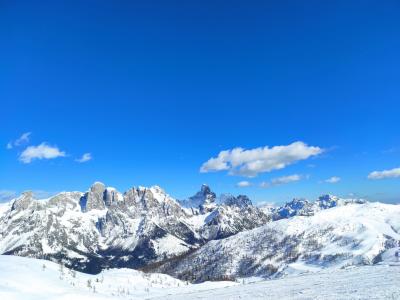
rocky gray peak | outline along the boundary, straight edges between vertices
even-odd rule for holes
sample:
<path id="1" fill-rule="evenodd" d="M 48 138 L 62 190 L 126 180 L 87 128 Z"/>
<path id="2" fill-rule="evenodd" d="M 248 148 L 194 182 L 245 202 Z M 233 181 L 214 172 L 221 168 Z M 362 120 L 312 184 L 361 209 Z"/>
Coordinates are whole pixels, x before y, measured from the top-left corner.
<path id="1" fill-rule="evenodd" d="M 319 207 L 323 209 L 330 208 L 337 206 L 339 201 L 339 198 L 335 196 L 327 194 L 328 195 L 324 195 L 320 196 L 316 202 L 316 203 Z"/>
<path id="2" fill-rule="evenodd" d="M 158 186 L 154 186 L 150 188 L 140 187 L 132 188 L 123 194 L 125 207 L 131 211 L 130 212 L 137 216 L 144 215 L 156 215 L 164 217 L 171 215 L 180 216 L 184 214 L 183 210 L 176 200 L 170 197 L 163 189 Z"/>
<path id="3" fill-rule="evenodd" d="M 245 195 L 239 195 L 236 197 L 232 195 L 228 194 L 222 194 L 220 197 L 220 203 L 224 205 L 233 206 L 235 206 L 241 208 L 246 208 L 244 207 L 252 206 L 252 203 L 250 199 Z"/>
<path id="4" fill-rule="evenodd" d="M 134 187 L 125 192 L 123 196 L 125 205 L 128 207 L 134 207 L 139 198 L 138 190 Z"/>
<path id="5" fill-rule="evenodd" d="M 200 192 L 206 195 L 207 194 L 208 194 L 212 193 L 210 187 L 206 184 L 202 184 Z"/>
<path id="6" fill-rule="evenodd" d="M 249 196 L 243 195 L 238 195 L 236 199 L 237 199 L 237 204 L 241 207 L 245 207 L 252 206 L 252 202 L 251 201 L 248 197 Z"/>
<path id="7" fill-rule="evenodd" d="M 78 204 L 81 197 L 82 197 L 82 193 L 80 192 L 62 192 L 50 198 L 44 205 L 48 207 L 60 207 L 72 209 L 77 209 L 79 210 Z"/>
<path id="8" fill-rule="evenodd" d="M 13 204 L 12 205 L 11 210 L 23 210 L 29 207 L 29 206 L 33 201 L 33 192 L 31 191 L 26 191 L 22 193 L 21 196 L 14 200 Z"/>
<path id="9" fill-rule="evenodd" d="M 209 186 L 205 184 L 204 183 L 201 187 L 201 190 L 198 192 L 193 196 L 189 198 L 193 203 L 198 203 L 199 207 L 201 205 L 212 203 L 215 202 L 216 196 L 217 195 L 213 192 L 211 190 Z"/>
<path id="10" fill-rule="evenodd" d="M 115 203 L 119 200 L 119 194 L 118 192 L 115 188 L 107 187 L 104 192 L 104 201 L 106 206 L 108 207 Z"/>
<path id="11" fill-rule="evenodd" d="M 99 194 L 104 192 L 106 188 L 104 184 L 100 182 L 95 182 L 90 188 L 90 192 Z"/>
<path id="12" fill-rule="evenodd" d="M 99 182 L 95 182 L 90 188 L 90 190 L 81 198 L 80 203 L 83 211 L 89 211 L 94 209 L 98 209 L 101 210 L 105 208 L 105 203 L 104 198 L 106 189 L 104 184 Z"/>
<path id="13" fill-rule="evenodd" d="M 193 196 L 185 200 L 180 201 L 180 203 L 183 207 L 190 208 L 191 208 L 194 213 L 195 210 L 199 210 L 202 213 L 213 210 L 217 206 L 216 201 L 216 193 L 212 192 L 208 185 L 204 184 L 201 187 L 200 191 L 198 192 Z"/>
<path id="14" fill-rule="evenodd" d="M 294 198 L 293 200 L 285 204 L 285 207 L 289 207 L 293 209 L 300 209 L 306 206 L 310 203 L 307 199 L 301 198 Z"/>
<path id="15" fill-rule="evenodd" d="M 307 216 L 312 215 L 315 213 L 314 204 L 309 202 L 307 199 L 299 198 L 294 198 L 293 200 L 285 204 L 284 206 L 277 209 L 277 215 L 273 217 L 275 219 L 288 218 L 297 215 Z"/>
<path id="16" fill-rule="evenodd" d="M 366 200 L 362 199 L 343 199 L 336 196 L 327 194 L 328 195 L 324 195 L 320 196 L 316 202 L 316 205 L 320 207 L 321 209 L 325 209 L 349 204 L 361 204 L 366 203 Z"/>

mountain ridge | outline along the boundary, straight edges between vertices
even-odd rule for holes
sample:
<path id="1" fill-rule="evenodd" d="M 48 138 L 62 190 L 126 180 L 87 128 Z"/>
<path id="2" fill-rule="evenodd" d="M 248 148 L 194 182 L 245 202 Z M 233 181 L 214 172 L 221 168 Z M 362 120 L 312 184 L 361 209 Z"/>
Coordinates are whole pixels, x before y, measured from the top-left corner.
<path id="1" fill-rule="evenodd" d="M 214 243 L 220 243 L 239 234 L 245 234 L 272 223 L 279 224 L 280 220 L 286 220 L 299 217 L 310 218 L 325 210 L 346 206 L 367 204 L 366 200 L 354 199 L 342 199 L 332 195 L 323 195 L 313 202 L 303 199 L 295 199 L 279 207 L 261 208 L 253 205 L 248 196 L 223 194 L 218 197 L 207 185 L 202 185 L 199 192 L 185 200 L 178 200 L 170 196 L 160 186 L 144 187 L 132 187 L 123 193 L 100 182 L 96 182 L 85 192 L 62 192 L 52 197 L 41 200 L 34 199 L 33 192 L 26 192 L 0 207 L 0 254 L 18 255 L 46 259 L 62 263 L 69 267 L 88 273 L 97 273 L 107 268 L 155 269 L 184 278 L 185 274 L 181 274 L 169 265 L 171 261 L 175 263 L 202 252 Z M 271 269 L 264 272 L 277 273 Z M 207 279 L 204 275 L 196 278 Z"/>

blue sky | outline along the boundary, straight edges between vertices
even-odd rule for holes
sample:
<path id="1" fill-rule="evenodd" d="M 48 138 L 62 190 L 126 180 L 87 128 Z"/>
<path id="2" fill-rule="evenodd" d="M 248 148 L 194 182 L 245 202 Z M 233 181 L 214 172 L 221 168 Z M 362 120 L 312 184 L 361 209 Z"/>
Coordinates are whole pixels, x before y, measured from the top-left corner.
<path id="1" fill-rule="evenodd" d="M 400 155 L 399 125 L 400 99 L 400 5 L 398 1 L 305 1 L 199 1 L 18 1 L 5 1 L 0 4 L 0 101 L 1 105 L 0 134 L 0 189 L 3 195 L 30 189 L 45 193 L 66 190 L 86 190 L 91 183 L 98 180 L 123 191 L 132 186 L 158 184 L 174 197 L 183 198 L 194 193 L 202 183 L 207 183 L 217 192 L 246 193 L 255 201 L 283 202 L 295 196 L 313 198 L 325 192 L 343 196 L 354 195 L 387 202 L 398 202 Z M 220 167 L 212 166 L 200 173 L 200 168 L 213 157 Z M 226 159 L 217 158 L 223 149 L 230 153 Z M 229 150 L 242 147 L 235 159 Z M 333 176 L 341 179 L 335 183 L 324 182 Z M 292 149 L 295 142 L 300 142 L 301 148 Z M 77 162 L 86 152 L 86 162 Z M 22 133 L 32 133 L 21 140 Z M 253 168 L 252 174 L 241 172 Z"/>

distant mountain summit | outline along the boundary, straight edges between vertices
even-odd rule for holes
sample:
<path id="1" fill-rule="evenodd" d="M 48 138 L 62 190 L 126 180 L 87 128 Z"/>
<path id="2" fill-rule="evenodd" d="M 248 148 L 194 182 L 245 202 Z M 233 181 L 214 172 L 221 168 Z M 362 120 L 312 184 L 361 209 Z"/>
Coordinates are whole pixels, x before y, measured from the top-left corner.
<path id="1" fill-rule="evenodd" d="M 273 220 L 277 220 L 281 219 L 288 218 L 295 216 L 311 216 L 318 212 L 322 210 L 331 208 L 339 206 L 344 206 L 350 204 L 362 204 L 366 203 L 366 200 L 360 199 L 345 199 L 332 195 L 323 195 L 318 198 L 315 202 L 310 202 L 309 200 L 300 198 L 296 198 L 291 201 L 280 207 L 274 208 L 269 208 L 269 211 L 266 212 L 271 215 Z"/>

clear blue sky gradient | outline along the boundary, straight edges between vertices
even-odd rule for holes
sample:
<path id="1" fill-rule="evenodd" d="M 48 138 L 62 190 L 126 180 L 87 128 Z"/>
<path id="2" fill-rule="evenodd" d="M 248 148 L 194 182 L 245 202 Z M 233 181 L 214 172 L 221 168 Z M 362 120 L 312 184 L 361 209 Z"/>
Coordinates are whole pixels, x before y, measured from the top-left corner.
<path id="1" fill-rule="evenodd" d="M 214 1 L 17 1 L 0 1 L 0 8 L 0 143 L 0 189 L 20 192 L 27 189 L 51 191 L 72 190 L 86 190 L 93 181 L 102 181 L 123 191 L 134 185 L 160 185 L 173 196 L 183 198 L 193 194 L 202 183 L 207 183 L 217 192 L 246 193 L 255 201 L 283 202 L 295 196 L 313 198 L 326 192 L 345 196 L 351 193 L 379 201 L 397 202 L 400 198 L 399 179 L 368 180 L 367 175 L 372 171 L 400 167 L 400 2 L 392 1 Z M 229 175 L 225 172 L 199 173 L 201 164 L 224 150 L 239 146 L 248 149 L 261 146 L 286 145 L 299 140 L 328 150 L 323 155 L 250 179 L 255 185 L 248 188 L 238 188 L 234 185 L 245 178 Z M 17 158 L 27 145 L 8 150 L 6 144 L 24 132 L 32 132 L 30 146 L 46 142 L 67 152 L 68 157 L 51 160 L 37 160 L 29 164 L 22 164 Z M 293 174 L 310 175 L 307 179 L 295 183 L 263 189 L 257 186 L 259 182 Z M 92 153 L 93 160 L 80 164 L 73 160 L 86 152 Z M 342 180 L 336 184 L 320 183 L 331 176 L 339 176 Z"/>

